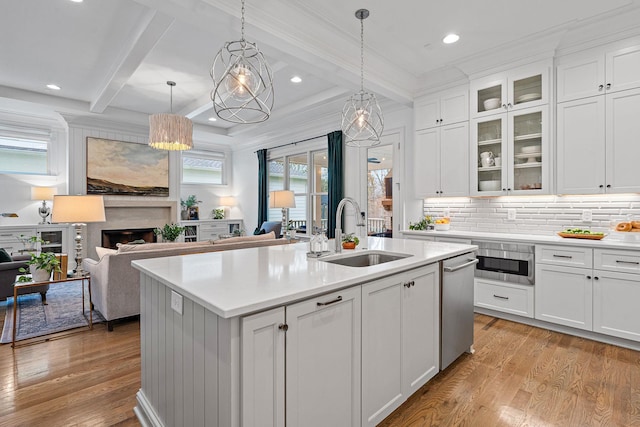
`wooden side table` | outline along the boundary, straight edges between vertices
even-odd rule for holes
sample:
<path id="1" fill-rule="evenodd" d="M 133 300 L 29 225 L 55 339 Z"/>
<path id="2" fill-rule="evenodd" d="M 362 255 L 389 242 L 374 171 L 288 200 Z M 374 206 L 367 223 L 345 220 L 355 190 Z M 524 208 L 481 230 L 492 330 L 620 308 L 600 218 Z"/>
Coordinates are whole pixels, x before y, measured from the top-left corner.
<path id="1" fill-rule="evenodd" d="M 12 348 L 15 348 L 15 344 L 17 328 L 18 293 L 19 289 L 41 286 L 47 284 L 51 285 L 73 281 L 81 281 L 82 293 L 82 310 L 83 316 L 89 321 L 89 329 L 92 330 L 93 328 L 92 316 L 93 312 L 93 307 L 91 303 L 92 298 L 91 291 L 91 281 L 90 276 L 88 273 L 81 277 L 62 277 L 57 279 L 41 282 L 36 282 L 32 281 L 28 282 L 19 282 L 19 277 L 30 277 L 30 275 L 17 275 L 14 284 L 14 296 L 13 319 L 12 342 Z M 89 298 L 89 314 L 88 319 L 85 313 L 85 280 L 87 283 Z"/>

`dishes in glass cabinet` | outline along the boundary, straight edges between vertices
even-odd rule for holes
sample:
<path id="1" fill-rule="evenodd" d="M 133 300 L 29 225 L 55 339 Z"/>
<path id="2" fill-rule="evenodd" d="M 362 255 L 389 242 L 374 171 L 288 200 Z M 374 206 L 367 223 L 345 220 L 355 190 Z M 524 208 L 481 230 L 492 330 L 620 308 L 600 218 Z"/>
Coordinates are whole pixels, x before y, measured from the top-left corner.
<path id="1" fill-rule="evenodd" d="M 539 93 L 528 93 L 530 94 L 525 94 L 520 96 L 515 99 L 516 103 L 528 102 L 531 101 L 541 99 L 541 94 Z"/>
<path id="2" fill-rule="evenodd" d="M 483 102 L 483 105 L 485 109 L 485 111 L 490 110 L 496 109 L 496 108 L 500 107 L 501 101 L 499 98 L 489 98 Z"/>
<path id="3" fill-rule="evenodd" d="M 541 149 L 541 146 L 539 145 L 532 145 L 530 146 L 523 146 L 521 149 L 521 153 L 526 154 L 539 153 Z"/>

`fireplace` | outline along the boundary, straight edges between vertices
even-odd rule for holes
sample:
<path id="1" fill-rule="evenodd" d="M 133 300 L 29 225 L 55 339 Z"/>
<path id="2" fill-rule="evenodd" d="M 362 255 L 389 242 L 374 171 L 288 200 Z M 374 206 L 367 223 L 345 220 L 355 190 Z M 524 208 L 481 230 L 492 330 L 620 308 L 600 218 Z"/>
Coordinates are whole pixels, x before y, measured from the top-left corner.
<path id="1" fill-rule="evenodd" d="M 153 228 L 137 228 L 135 229 L 102 230 L 102 242 L 101 246 L 107 248 L 116 249 L 118 243 L 126 244 L 134 241 L 143 240 L 148 243 L 152 243 L 157 241 L 157 239 Z"/>

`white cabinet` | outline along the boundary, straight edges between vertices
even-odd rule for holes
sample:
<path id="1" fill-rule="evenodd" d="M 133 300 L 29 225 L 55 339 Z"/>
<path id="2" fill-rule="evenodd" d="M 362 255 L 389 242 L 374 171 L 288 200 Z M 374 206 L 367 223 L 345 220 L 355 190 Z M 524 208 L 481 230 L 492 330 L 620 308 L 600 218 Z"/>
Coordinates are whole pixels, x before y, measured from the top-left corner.
<path id="1" fill-rule="evenodd" d="M 439 268 L 437 263 L 408 273 L 394 276 L 363 285 L 362 292 L 362 425 L 375 425 L 380 422 L 437 373 L 439 365 Z"/>
<path id="2" fill-rule="evenodd" d="M 241 323 L 242 374 L 241 397 L 242 425 L 246 427 L 284 427 L 285 419 L 285 307 L 281 307 L 242 318 Z"/>
<path id="3" fill-rule="evenodd" d="M 543 61 L 483 78 L 472 80 L 470 88 L 470 111 L 471 117 L 482 117 L 504 111 L 512 111 L 547 104 L 549 100 L 549 77 L 551 65 L 551 61 Z"/>
<path id="4" fill-rule="evenodd" d="M 32 228 L 26 227 L 24 228 L 6 228 L 0 229 L 0 247 L 4 249 L 9 254 L 18 254 L 26 248 L 20 240 L 22 236 L 26 237 L 37 236 L 37 231 L 35 227 Z"/>
<path id="5" fill-rule="evenodd" d="M 414 119 L 415 129 L 418 130 L 467 121 L 468 119 L 468 87 L 464 86 L 435 94 L 425 96 L 418 98 L 414 101 Z"/>
<path id="6" fill-rule="evenodd" d="M 470 165 L 471 173 L 471 195 L 483 196 L 501 195 L 547 194 L 551 190 L 549 167 L 550 160 L 548 120 L 548 105 L 535 107 L 473 119 L 471 123 Z"/>
<path id="7" fill-rule="evenodd" d="M 474 283 L 474 306 L 478 307 L 517 315 L 532 318 L 534 317 L 534 287 L 529 285 L 518 284 L 481 278 L 475 278 Z"/>
<path id="8" fill-rule="evenodd" d="M 607 52 L 597 51 L 573 55 L 560 59 L 556 70 L 557 90 L 557 101 L 562 102 L 640 87 L 640 46 L 633 46 Z"/>
<path id="9" fill-rule="evenodd" d="M 66 253 L 70 250 L 69 237 L 69 226 L 62 224 L 40 224 L 36 226 L 12 227 L 2 227 L 0 230 L 0 247 L 5 249 L 10 254 L 19 254 L 25 252 L 25 249 L 29 249 L 29 245 L 22 243 L 21 238 L 38 237 L 46 242 L 35 246 L 35 250 L 39 251 L 59 253 Z"/>
<path id="10" fill-rule="evenodd" d="M 244 230 L 243 220 L 239 219 L 225 219 L 221 220 L 207 220 L 181 221 L 180 225 L 185 227 L 184 237 L 184 241 L 188 242 L 210 240 L 218 240 L 224 235 L 231 235 L 237 230 Z"/>
<path id="11" fill-rule="evenodd" d="M 640 88 L 630 90 L 613 92 L 606 95 L 587 98 L 557 104 L 557 193 L 563 194 L 625 193 L 640 192 L 640 182 L 637 171 L 637 160 L 640 156 L 640 144 L 637 144 L 636 135 L 640 134 L 640 122 L 637 118 L 637 114 L 640 109 Z"/>
<path id="12" fill-rule="evenodd" d="M 360 285 L 341 291 L 287 306 L 286 313 L 288 327 L 286 341 L 286 425 L 292 427 L 359 426 L 361 410 L 361 290 Z"/>
<path id="13" fill-rule="evenodd" d="M 416 191 L 416 197 L 421 198 L 439 196 L 453 197 L 469 195 L 468 158 L 469 134 L 468 121 L 455 124 L 417 131 L 414 144 L 415 149 L 414 156 L 414 184 Z"/>

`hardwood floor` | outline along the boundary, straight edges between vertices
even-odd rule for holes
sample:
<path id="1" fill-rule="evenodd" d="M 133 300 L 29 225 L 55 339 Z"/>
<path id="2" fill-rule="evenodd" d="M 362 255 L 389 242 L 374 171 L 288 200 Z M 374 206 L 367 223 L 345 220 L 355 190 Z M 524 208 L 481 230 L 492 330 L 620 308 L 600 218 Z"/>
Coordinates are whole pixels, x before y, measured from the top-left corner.
<path id="1" fill-rule="evenodd" d="M 634 351 L 481 315 L 475 315 L 475 354 L 463 356 L 446 370 L 438 375 L 383 422 L 382 426 L 640 426 L 640 352 Z M 113 333 L 107 333 L 105 325 L 97 325 L 93 331 L 79 330 L 72 335 L 54 336 L 49 341 L 23 344 L 12 351 L 10 345 L 0 345 L 0 426 L 109 426 L 139 426 L 133 411 L 136 393 L 140 386 L 139 322 L 134 321 L 117 325 Z M 0 323 L 4 322 L 4 307 L 0 307 Z"/>

